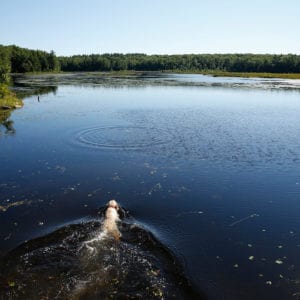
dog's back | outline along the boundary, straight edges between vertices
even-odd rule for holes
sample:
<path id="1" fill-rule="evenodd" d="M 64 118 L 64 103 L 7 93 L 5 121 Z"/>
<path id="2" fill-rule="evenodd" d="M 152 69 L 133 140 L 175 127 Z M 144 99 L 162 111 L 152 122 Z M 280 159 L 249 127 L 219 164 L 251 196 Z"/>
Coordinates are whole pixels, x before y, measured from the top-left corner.
<path id="1" fill-rule="evenodd" d="M 108 206 L 105 213 L 105 218 L 103 224 L 103 231 L 111 235 L 116 239 L 118 240 L 121 236 L 121 234 L 118 228 L 117 223 L 119 220 L 120 222 L 118 211 L 119 207 L 116 201 L 115 200 L 111 200 L 110 202 L 109 200 Z"/>

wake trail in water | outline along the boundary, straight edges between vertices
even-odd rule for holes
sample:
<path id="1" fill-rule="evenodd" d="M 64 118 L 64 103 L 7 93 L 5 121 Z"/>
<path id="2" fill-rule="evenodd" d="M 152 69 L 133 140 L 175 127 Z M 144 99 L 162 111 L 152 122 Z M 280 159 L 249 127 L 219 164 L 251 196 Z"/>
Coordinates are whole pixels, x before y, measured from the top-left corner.
<path id="1" fill-rule="evenodd" d="M 202 295 L 195 289 L 185 275 L 181 264 L 171 251 L 157 240 L 152 233 L 132 222 L 131 218 L 125 218 L 119 222 L 119 228 L 122 235 L 121 240 L 116 240 L 102 230 L 102 218 L 66 226 L 45 236 L 30 241 L 21 245 L 7 254 L 0 262 L 0 299 L 112 299 L 203 299 Z"/>

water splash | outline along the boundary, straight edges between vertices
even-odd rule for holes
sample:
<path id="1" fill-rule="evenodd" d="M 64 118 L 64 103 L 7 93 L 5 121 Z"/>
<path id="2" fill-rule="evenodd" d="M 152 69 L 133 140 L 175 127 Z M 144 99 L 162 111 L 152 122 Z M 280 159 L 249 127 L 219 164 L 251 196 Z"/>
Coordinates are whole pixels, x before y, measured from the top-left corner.
<path id="1" fill-rule="evenodd" d="M 101 219 L 91 221 L 66 226 L 43 237 L 35 239 L 21 245 L 2 258 L 0 264 L 1 268 L 0 279 L 0 299 L 105 299 L 110 298 L 125 299 L 202 299 L 202 295 L 195 290 L 185 276 L 181 265 L 175 256 L 148 231 L 128 220 L 122 221 L 119 226 L 122 233 L 122 238 L 119 242 L 101 231 Z"/>

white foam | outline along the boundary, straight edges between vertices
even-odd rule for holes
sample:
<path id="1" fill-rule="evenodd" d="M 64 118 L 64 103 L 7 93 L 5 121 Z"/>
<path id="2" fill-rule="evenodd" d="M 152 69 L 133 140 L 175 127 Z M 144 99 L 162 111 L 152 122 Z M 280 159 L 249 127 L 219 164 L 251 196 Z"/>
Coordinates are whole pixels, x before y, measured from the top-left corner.
<path id="1" fill-rule="evenodd" d="M 79 249 L 80 252 L 83 249 L 87 249 L 91 255 L 93 255 L 97 253 L 97 244 L 99 244 L 106 236 L 107 238 L 107 233 L 103 231 L 100 231 L 96 236 L 89 240 L 83 242 Z"/>

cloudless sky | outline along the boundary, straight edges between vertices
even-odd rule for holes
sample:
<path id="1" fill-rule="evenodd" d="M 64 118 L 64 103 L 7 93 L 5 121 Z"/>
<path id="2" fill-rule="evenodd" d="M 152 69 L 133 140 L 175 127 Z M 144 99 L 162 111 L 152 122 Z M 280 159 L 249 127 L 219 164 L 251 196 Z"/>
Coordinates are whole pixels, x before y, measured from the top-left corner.
<path id="1" fill-rule="evenodd" d="M 300 54 L 300 0 L 125 0 L 1 0 L 0 29 L 0 44 L 8 45 L 13 44 L 23 47 L 48 51 L 53 50 L 59 55 L 65 55 L 99 53 L 145 53 L 150 54 L 207 53 L 289 53 Z"/>

